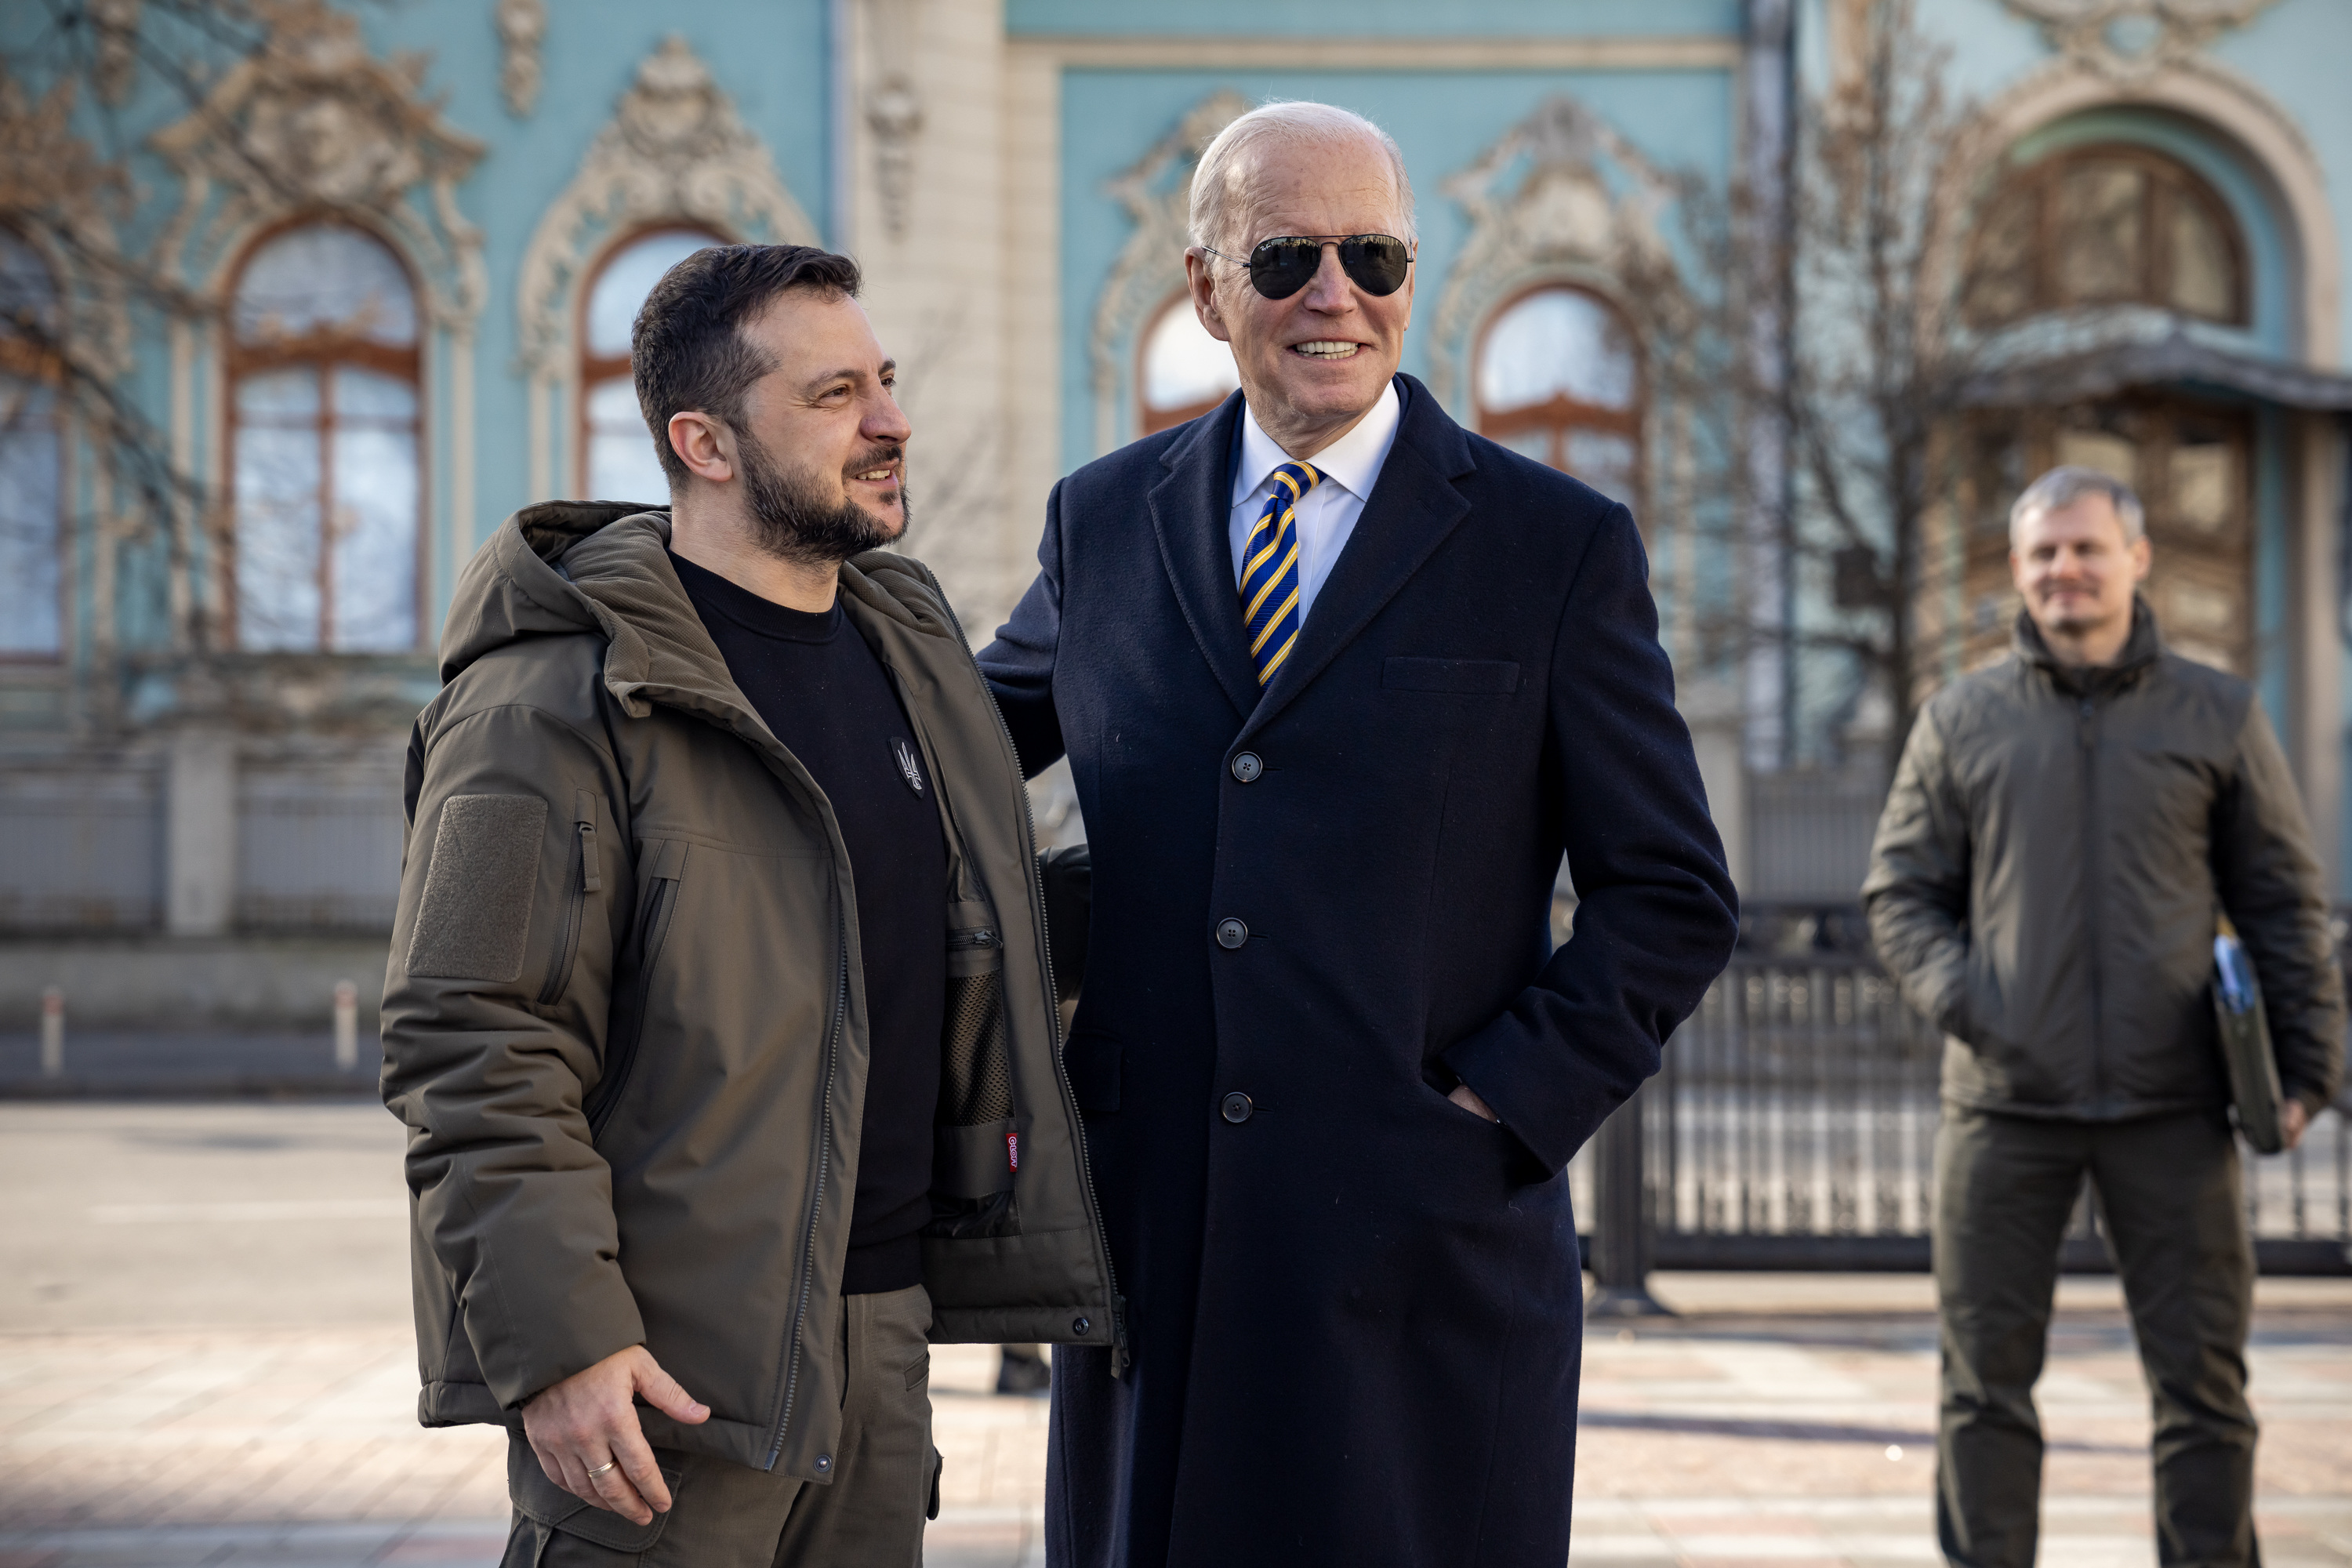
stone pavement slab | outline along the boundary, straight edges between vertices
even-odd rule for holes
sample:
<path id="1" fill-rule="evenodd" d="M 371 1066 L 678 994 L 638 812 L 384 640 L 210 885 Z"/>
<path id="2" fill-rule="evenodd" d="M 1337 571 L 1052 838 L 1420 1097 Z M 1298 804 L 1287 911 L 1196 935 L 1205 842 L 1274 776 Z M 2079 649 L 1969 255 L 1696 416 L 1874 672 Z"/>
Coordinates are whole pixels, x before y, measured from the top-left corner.
<path id="1" fill-rule="evenodd" d="M 367 1563 L 495 1563 L 504 1537 L 503 1439 L 497 1431 L 416 1427 L 398 1127 L 379 1107 L 362 1104 L 89 1103 L 0 1103 L 0 1187 L 10 1202 L 0 1261 L 0 1568 L 173 1568 L 198 1563 L 359 1568 Z M 1929 1514 L 1935 1347 L 1930 1282 L 1917 1276 L 1661 1275 L 1654 1288 L 1681 1319 L 1594 1325 L 1587 1341 L 1574 1565 L 1892 1565 L 1934 1562 Z M 2352 1568 L 2352 1281 L 2273 1279 L 2260 1283 L 2252 1388 L 2263 1424 L 2258 1518 L 2273 1568 Z M 2043 1561 L 2053 1568 L 2151 1568 L 2146 1396 L 2113 1279 L 2067 1279 L 2041 1401 L 2051 1437 Z M 1040 1563 L 1045 1404 L 992 1395 L 993 1349 L 939 1347 L 932 1379 L 946 1508 L 928 1540 L 932 1568 L 1005 1568 Z"/>

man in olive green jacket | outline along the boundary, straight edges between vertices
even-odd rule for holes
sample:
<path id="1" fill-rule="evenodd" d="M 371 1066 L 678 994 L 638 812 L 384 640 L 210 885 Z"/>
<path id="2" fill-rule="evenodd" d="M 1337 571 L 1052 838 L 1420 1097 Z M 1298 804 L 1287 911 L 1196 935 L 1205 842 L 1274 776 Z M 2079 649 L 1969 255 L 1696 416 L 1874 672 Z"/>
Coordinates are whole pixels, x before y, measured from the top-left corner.
<path id="1" fill-rule="evenodd" d="M 509 1564 L 918 1563 L 926 1496 L 936 1511 L 925 1340 L 1118 1344 L 1118 1304 L 1060 1055 L 1025 790 L 1013 750 L 936 580 L 908 558 L 826 546 L 903 529 L 903 423 L 845 260 L 793 247 L 734 247 L 693 258 L 655 291 L 694 374 L 638 374 L 649 423 L 669 437 L 675 511 L 607 503 L 546 503 L 510 518 L 464 570 L 441 645 L 445 689 L 417 720 L 408 760 L 406 856 L 383 1007 L 385 1100 L 407 1125 L 423 1422 L 506 1425 L 516 1521 Z M 908 929 L 927 931 L 938 1088 L 914 1131 L 930 1190 L 906 1237 L 920 1286 L 866 1296 L 844 1289 L 877 1037 L 869 1024 L 895 1001 L 867 988 L 873 953 L 905 932 L 860 926 L 861 898 L 893 868 L 849 854 L 844 826 L 865 803 L 833 797 L 764 717 L 707 627 L 701 595 L 727 592 L 746 614 L 839 619 L 887 676 L 878 704 L 905 736 L 870 756 L 944 867 Z"/>
<path id="2" fill-rule="evenodd" d="M 2164 1564 L 2247 1565 L 2256 1561 L 2251 1511 L 2255 1425 L 2243 1393 L 2253 1264 L 2210 994 L 2218 915 L 2228 914 L 2242 933 L 2265 994 L 2291 1142 L 2337 1090 L 2342 1072 L 2345 1007 L 2310 835 L 2280 747 L 2248 683 L 2166 650 L 2137 586 L 2151 564 L 2139 503 L 2126 485 L 2083 468 L 2057 468 L 2026 489 L 2011 516 L 2011 566 L 2025 601 L 2012 658 L 1938 691 L 1916 719 L 1882 818 L 1864 892 L 1877 950 L 1915 1008 L 1946 1033 L 1934 1246 L 1944 1333 L 1937 1520 L 1945 1555 L 1959 1568 L 2030 1568 L 2035 1556 L 2042 1440 L 2030 1394 L 2042 1363 L 2061 1237 L 2086 1174 L 2095 1187 L 2153 1392 L 2158 1553 Z"/>

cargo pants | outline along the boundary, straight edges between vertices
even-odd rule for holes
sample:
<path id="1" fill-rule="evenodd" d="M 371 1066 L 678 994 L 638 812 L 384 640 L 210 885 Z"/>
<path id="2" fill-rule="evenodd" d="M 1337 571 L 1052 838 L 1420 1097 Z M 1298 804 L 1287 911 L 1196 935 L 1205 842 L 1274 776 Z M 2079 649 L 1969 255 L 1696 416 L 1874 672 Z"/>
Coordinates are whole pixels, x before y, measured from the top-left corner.
<path id="1" fill-rule="evenodd" d="M 655 1449 L 674 1506 L 644 1526 L 586 1503 L 549 1480 L 533 1451 L 519 1433 L 509 1439 L 509 1478 L 516 1511 L 501 1568 L 920 1568 L 925 1519 L 937 1516 L 940 1460 L 931 1442 L 928 1336 L 932 1316 L 928 1294 L 918 1285 L 898 1292 L 845 1295 L 842 1329 L 847 1373 L 837 1475 L 828 1486 L 807 1483 L 703 1456 Z"/>
<path id="2" fill-rule="evenodd" d="M 2235 1141 L 2221 1114 L 2195 1112 L 2116 1122 L 2043 1120 L 1946 1107 L 1937 1142 L 1937 1193 L 1933 1247 L 1941 1324 L 1941 1391 L 1937 1490 L 1938 1542 L 1953 1568 L 2030 1568 L 2035 1561 L 2043 1441 L 2031 1393 L 2043 1366 L 2063 1235 L 2086 1176 L 2097 1198 L 2152 1395 L 2154 1493 L 2158 1562 L 2167 1568 L 2252 1568 L 2260 1562 L 2251 1515 L 2257 1428 L 2244 1392 L 2254 1266 Z"/>

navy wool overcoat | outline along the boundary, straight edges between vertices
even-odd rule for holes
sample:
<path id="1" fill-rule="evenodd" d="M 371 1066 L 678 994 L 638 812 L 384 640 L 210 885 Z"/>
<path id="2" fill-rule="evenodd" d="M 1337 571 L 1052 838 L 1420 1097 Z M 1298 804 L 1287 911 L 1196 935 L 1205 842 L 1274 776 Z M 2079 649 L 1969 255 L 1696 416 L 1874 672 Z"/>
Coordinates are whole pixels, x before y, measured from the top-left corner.
<path id="1" fill-rule="evenodd" d="M 1564 1165 L 1660 1062 L 1661 1046 L 1728 959 L 1736 904 L 1657 631 L 1642 542 L 1627 509 L 1564 475 L 1462 430 L 1421 384 L 1401 375 L 1402 426 L 1375 489 L 1285 665 L 1261 694 L 1248 654 L 1226 530 L 1240 399 L 1078 469 L 1048 504 L 1039 576 L 981 659 L 1031 773 L 1067 752 L 1093 854 L 1088 973 L 1066 1054 L 1126 1311 L 1134 1364 L 1114 1379 L 1109 1350 L 1057 1352 L 1048 1475 L 1048 1560 L 1057 1565 L 1424 1564 L 1560 1568 L 1568 1549 L 1581 1321 L 1580 1266 Z M 1572 942 L 1552 952 L 1546 917 L 1563 850 L 1580 897 Z M 1503 1117 L 1499 1127 L 1446 1100 L 1465 1080 Z"/>

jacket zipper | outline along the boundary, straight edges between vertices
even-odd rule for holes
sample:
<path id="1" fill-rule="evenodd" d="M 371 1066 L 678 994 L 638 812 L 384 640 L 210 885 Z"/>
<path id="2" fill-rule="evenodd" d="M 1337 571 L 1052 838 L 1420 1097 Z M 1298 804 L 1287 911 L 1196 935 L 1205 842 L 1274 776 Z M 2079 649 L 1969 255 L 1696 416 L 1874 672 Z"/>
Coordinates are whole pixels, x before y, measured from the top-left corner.
<path id="1" fill-rule="evenodd" d="M 576 959 L 577 947 L 583 923 L 587 895 L 601 890 L 601 877 L 597 867 L 593 821 L 584 819 L 575 822 L 575 841 L 578 858 L 569 888 L 567 911 L 559 956 L 538 999 L 540 1005 L 549 1005 L 559 1000 L 567 987 Z"/>
<path id="2" fill-rule="evenodd" d="M 632 1011 L 625 1048 L 616 1059 L 609 1063 L 587 1112 L 592 1143 L 600 1139 L 618 1103 L 642 1045 L 645 1017 L 649 1005 L 652 976 L 667 938 L 667 915 L 674 901 L 677 879 L 668 877 L 656 878 L 641 924 L 646 945 L 637 981 L 638 993 Z"/>
<path id="3" fill-rule="evenodd" d="M 1130 1363 L 1126 1330 L 1124 1300 L 1117 1286 L 1115 1268 L 1094 1186 L 1085 1122 L 1076 1107 L 1063 1062 L 1063 1037 L 1059 1000 L 1050 968 L 1050 933 L 1034 842 L 1034 811 L 1024 780 L 1020 792 L 1024 829 L 1024 870 L 1038 941 L 1038 958 L 1046 999 L 1053 1068 L 1070 1125 L 1076 1130 L 1081 1183 L 1111 1300 L 1113 1342 L 1112 1370 L 1114 1377 L 1120 1377 Z M 946 612 L 1009 752 L 1017 759 L 1019 754 L 1007 725 L 979 668 L 958 616 L 929 566 L 917 563 Z"/>
<path id="4" fill-rule="evenodd" d="M 836 910 L 837 984 L 832 1019 L 828 1027 L 825 1074 L 821 1102 L 817 1171 L 803 1243 L 803 1267 L 795 1309 L 788 1334 L 788 1366 L 781 1409 L 765 1469 L 772 1471 L 780 1458 L 796 1397 L 803 1327 L 813 1286 L 815 1236 L 821 1214 L 830 1160 L 830 1145 L 833 1128 L 832 1098 L 841 1032 L 845 1024 L 849 987 L 845 915 L 841 905 L 838 879 L 834 883 Z"/>
<path id="5" fill-rule="evenodd" d="M 2087 938 L 2090 1007 L 2090 1060 L 2092 1098 L 2095 1104 L 2104 1100 L 2102 952 L 2099 911 L 2102 879 L 2098 873 L 2100 821 L 2097 810 L 2097 768 L 2096 710 L 2095 700 L 2086 696 L 2080 701 L 2078 731 L 2083 760 L 2083 839 L 2084 846 L 2084 926 Z"/>

